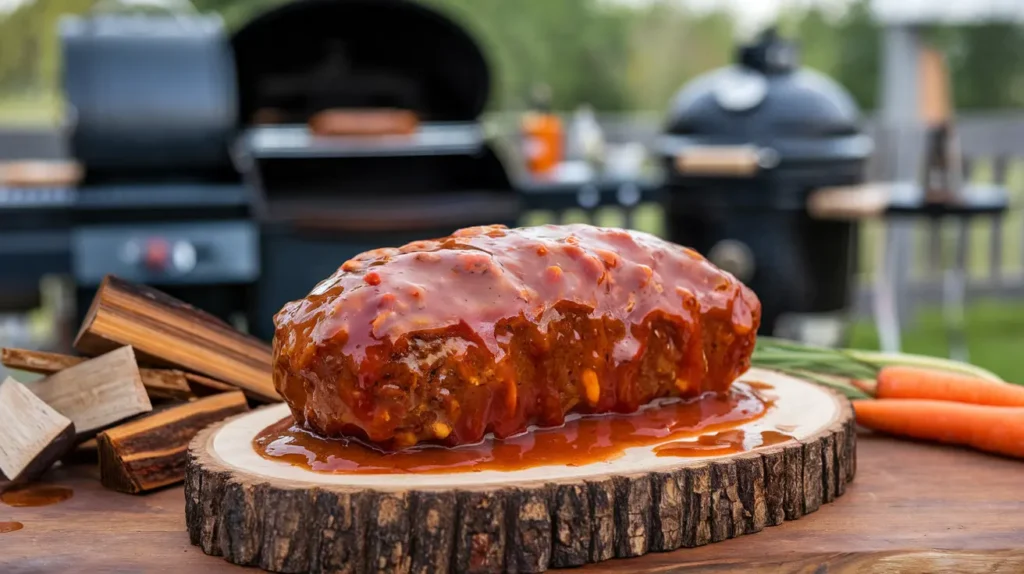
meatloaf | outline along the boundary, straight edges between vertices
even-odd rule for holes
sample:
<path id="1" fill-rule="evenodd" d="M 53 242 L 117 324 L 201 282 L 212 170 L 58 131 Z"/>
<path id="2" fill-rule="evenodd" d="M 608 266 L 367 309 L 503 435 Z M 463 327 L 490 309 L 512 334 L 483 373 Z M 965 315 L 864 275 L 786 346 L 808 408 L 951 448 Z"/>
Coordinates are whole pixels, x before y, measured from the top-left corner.
<path id="1" fill-rule="evenodd" d="M 748 367 L 760 318 L 760 303 L 751 290 L 692 250 L 640 232 L 581 225 L 547 226 L 513 229 L 498 225 L 466 228 L 448 237 L 366 252 L 344 263 L 336 273 L 318 284 L 306 298 L 289 303 L 275 316 L 274 381 L 297 421 L 323 436 L 354 436 L 391 450 L 427 441 L 452 446 L 480 441 L 489 431 L 500 438 L 522 432 L 530 425 L 561 425 L 567 413 L 631 412 L 654 399 L 723 391 Z"/>

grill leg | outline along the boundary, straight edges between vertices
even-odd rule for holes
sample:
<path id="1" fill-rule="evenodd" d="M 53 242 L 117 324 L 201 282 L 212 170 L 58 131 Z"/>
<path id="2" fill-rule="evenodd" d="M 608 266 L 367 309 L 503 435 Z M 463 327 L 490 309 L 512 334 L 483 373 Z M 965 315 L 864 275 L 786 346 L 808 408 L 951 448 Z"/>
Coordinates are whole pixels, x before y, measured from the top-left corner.
<path id="1" fill-rule="evenodd" d="M 965 330 L 965 314 L 967 279 L 967 272 L 968 222 L 967 218 L 959 218 L 957 222 L 954 258 L 952 268 L 946 270 L 944 274 L 943 289 L 943 313 L 950 358 L 960 361 L 967 362 L 969 358 Z"/>
<path id="2" fill-rule="evenodd" d="M 894 230 L 898 222 L 890 221 L 887 226 L 884 240 L 879 243 L 880 252 L 876 260 L 879 267 L 876 271 L 873 303 L 876 327 L 879 338 L 881 350 L 890 353 L 900 353 L 901 341 L 901 329 L 898 302 L 897 283 L 900 271 L 901 258 L 899 249 L 892 245 L 894 238 Z"/>

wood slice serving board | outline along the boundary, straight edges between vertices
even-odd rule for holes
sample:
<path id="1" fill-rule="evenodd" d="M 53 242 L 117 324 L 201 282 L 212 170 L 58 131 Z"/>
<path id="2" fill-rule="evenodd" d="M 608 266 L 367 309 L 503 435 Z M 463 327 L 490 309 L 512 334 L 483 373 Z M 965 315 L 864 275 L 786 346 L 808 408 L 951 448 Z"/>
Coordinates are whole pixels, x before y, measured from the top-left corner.
<path id="1" fill-rule="evenodd" d="M 655 456 L 654 446 L 631 448 L 615 460 L 571 466 L 546 466 L 514 471 L 461 472 L 444 474 L 326 474 L 263 458 L 251 447 L 255 434 L 289 414 L 286 405 L 274 405 L 224 422 L 204 431 L 191 443 L 185 489 L 186 521 L 191 541 L 208 554 L 224 556 L 230 562 L 281 572 L 375 571 L 384 572 L 534 572 L 717 542 L 797 519 L 842 495 L 855 473 L 855 437 L 852 410 L 847 400 L 814 384 L 768 371 L 752 370 L 740 381 L 770 384 L 775 404 L 764 416 L 741 427 L 747 433 L 784 427 L 793 440 L 739 454 L 683 458 Z"/>

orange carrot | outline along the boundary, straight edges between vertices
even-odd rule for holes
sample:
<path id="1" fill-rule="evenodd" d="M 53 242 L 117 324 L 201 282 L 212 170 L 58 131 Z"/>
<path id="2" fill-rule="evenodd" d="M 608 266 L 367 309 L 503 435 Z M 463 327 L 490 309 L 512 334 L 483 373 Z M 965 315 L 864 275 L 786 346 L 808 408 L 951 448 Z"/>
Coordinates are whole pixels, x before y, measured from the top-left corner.
<path id="1" fill-rule="evenodd" d="M 977 405 L 935 400 L 901 399 L 867 399 L 853 401 L 857 422 L 866 428 L 894 435 L 972 447 L 982 451 L 1020 458 L 1024 458 L 1024 408 Z"/>
<path id="2" fill-rule="evenodd" d="M 924 399 L 950 401 L 982 405 L 1024 407 L 1024 387 L 1004 382 L 988 380 L 961 374 L 917 367 L 899 366 L 887 366 L 879 372 L 875 396 L 880 399 Z"/>

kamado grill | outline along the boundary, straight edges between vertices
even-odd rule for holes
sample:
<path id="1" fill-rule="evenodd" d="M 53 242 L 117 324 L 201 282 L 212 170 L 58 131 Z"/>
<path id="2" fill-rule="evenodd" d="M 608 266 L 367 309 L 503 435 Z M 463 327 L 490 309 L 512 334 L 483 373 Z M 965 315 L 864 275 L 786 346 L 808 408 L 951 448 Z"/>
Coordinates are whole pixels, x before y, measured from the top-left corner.
<path id="1" fill-rule="evenodd" d="M 236 151 L 238 163 L 252 189 L 262 237 L 261 255 L 262 271 L 251 329 L 265 340 L 272 336 L 272 318 L 285 302 L 300 298 L 349 257 L 379 246 L 397 246 L 415 239 L 447 235 L 459 227 L 488 223 L 514 223 L 519 215 L 519 201 L 504 167 L 478 121 L 488 99 L 490 80 L 488 65 L 476 43 L 456 24 L 417 3 L 395 0 L 306 0 L 266 12 L 241 29 L 232 40 L 238 72 L 240 136 Z M 334 115 L 358 131 L 373 130 L 370 121 L 398 118 L 399 128 L 369 135 L 344 130 L 323 135 L 322 129 Z"/>
<path id="2" fill-rule="evenodd" d="M 807 211 L 808 197 L 822 188 L 852 186 L 863 181 L 866 160 L 872 149 L 871 140 L 859 130 L 859 112 L 849 95 L 834 82 L 812 71 L 798 68 L 796 49 L 769 31 L 753 44 L 740 48 L 736 64 L 696 79 L 675 97 L 660 144 L 665 174 L 664 193 L 670 240 L 697 250 L 747 284 L 757 293 L 765 309 L 760 332 L 804 339 L 807 325 L 824 325 L 828 332 L 821 343 L 832 344 L 840 342 L 850 298 L 856 253 L 856 222 L 816 219 Z"/>

